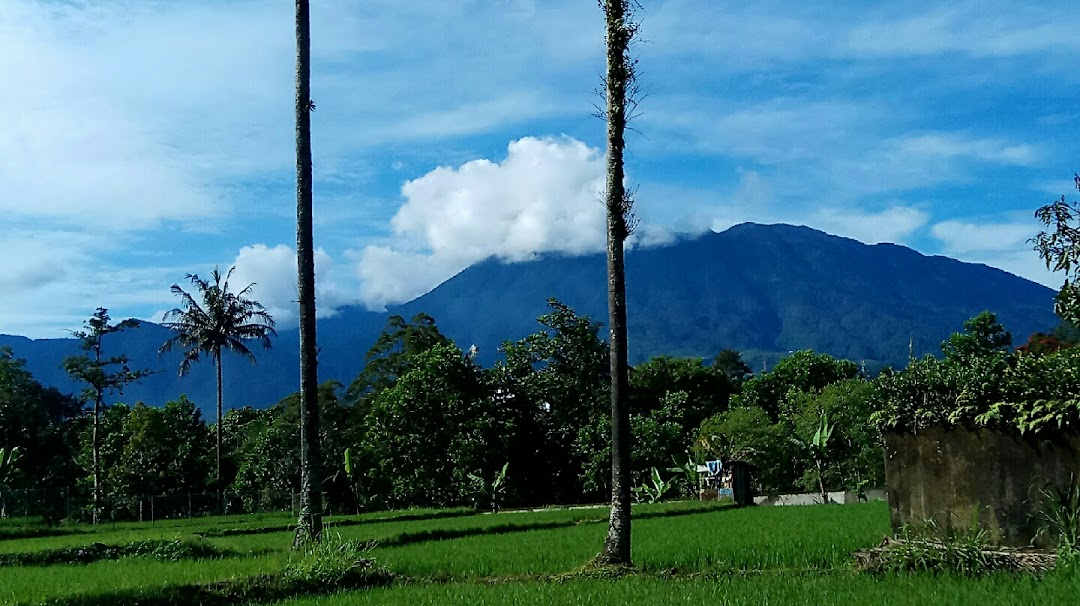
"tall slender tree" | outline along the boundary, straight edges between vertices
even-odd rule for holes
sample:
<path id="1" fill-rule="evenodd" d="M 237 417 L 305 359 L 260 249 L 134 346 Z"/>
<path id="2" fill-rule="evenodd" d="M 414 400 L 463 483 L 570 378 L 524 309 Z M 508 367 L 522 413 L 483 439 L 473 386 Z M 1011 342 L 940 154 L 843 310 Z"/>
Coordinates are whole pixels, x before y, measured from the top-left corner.
<path id="1" fill-rule="evenodd" d="M 82 393 L 84 401 L 93 401 L 91 429 L 92 469 L 92 523 L 97 525 L 100 512 L 101 482 L 100 455 L 100 433 L 101 415 L 104 410 L 106 395 L 116 392 L 122 395 L 124 387 L 151 374 L 148 370 L 131 370 L 128 365 L 129 361 L 126 355 L 103 357 L 102 341 L 106 335 L 137 327 L 141 323 L 136 319 L 129 319 L 113 324 L 106 308 L 99 308 L 84 324 L 84 329 L 72 332 L 73 336 L 80 340 L 80 345 L 85 353 L 79 356 L 71 356 L 64 359 L 62 365 L 69 376 L 87 386 Z"/>
<path id="2" fill-rule="evenodd" d="M 606 23 L 606 74 L 604 79 L 605 105 L 601 113 L 607 121 L 607 170 L 605 196 L 607 223 L 607 257 L 608 285 L 612 468 L 612 499 L 608 533 L 597 563 L 607 565 L 631 565 L 631 502 L 630 419 L 628 401 L 628 371 L 624 251 L 624 242 L 633 229 L 633 199 L 624 184 L 625 129 L 636 102 L 635 60 L 631 57 L 630 46 L 639 29 L 633 13 L 637 3 L 633 0 L 600 0 Z"/>
<path id="3" fill-rule="evenodd" d="M 320 479 L 321 450 L 319 440 L 319 419 L 314 272 L 312 205 L 313 191 L 310 113 L 316 108 L 310 94 L 310 11 L 309 0 L 296 0 L 295 10 L 296 60 L 296 92 L 295 96 L 297 200 L 297 249 L 300 346 L 300 420 L 301 472 L 300 511 L 294 543 L 295 547 L 320 540 L 322 529 Z"/>
<path id="4" fill-rule="evenodd" d="M 223 406 L 222 353 L 231 350 L 255 364 L 256 358 L 245 342 L 257 341 L 268 351 L 271 347 L 271 336 L 276 336 L 274 320 L 260 303 L 247 297 L 255 284 L 250 284 L 238 292 L 230 292 L 229 282 L 235 267 L 222 276 L 216 267 L 207 281 L 192 273 L 185 276 L 194 287 L 197 298 L 175 283 L 171 287 L 172 294 L 181 297 L 181 306 L 165 312 L 162 324 L 176 333 L 159 348 L 159 354 L 179 347 L 185 351 L 178 370 L 182 377 L 189 372 L 191 364 L 199 361 L 202 354 L 210 355 L 215 363 L 217 390 L 216 407 L 216 457 L 215 486 L 218 491 L 222 489 L 222 430 Z"/>

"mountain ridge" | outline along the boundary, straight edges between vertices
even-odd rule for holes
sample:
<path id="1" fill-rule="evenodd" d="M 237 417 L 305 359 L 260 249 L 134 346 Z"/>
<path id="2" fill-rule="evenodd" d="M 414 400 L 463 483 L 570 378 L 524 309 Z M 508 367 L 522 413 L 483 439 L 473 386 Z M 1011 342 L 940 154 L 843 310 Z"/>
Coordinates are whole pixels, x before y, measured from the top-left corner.
<path id="1" fill-rule="evenodd" d="M 884 243 L 870 245 L 803 226 L 744 223 L 726 230 L 678 240 L 670 245 L 628 250 L 626 259 L 631 363 L 659 354 L 710 358 L 727 346 L 743 351 L 755 370 L 792 350 L 811 349 L 877 366 L 905 364 L 912 339 L 915 353 L 937 352 L 941 340 L 961 328 L 964 320 L 986 309 L 995 312 L 1019 344 L 1032 332 L 1054 327 L 1053 290 L 989 265 L 968 263 L 938 255 L 928 256 L 901 245 Z M 409 318 L 422 311 L 434 317 L 441 331 L 464 348 L 476 343 L 485 366 L 495 360 L 500 342 L 519 339 L 539 329 L 535 318 L 547 311 L 546 301 L 552 297 L 606 325 L 606 260 L 602 254 L 571 256 L 547 253 L 528 261 L 509 263 L 490 258 L 471 265 L 422 296 L 379 313 L 348 305 L 333 316 L 319 319 L 320 377 L 348 384 L 363 366 L 363 357 L 392 313 Z M 113 400 L 161 404 L 185 392 L 207 412 L 214 403 L 213 367 L 209 362 L 193 366 L 190 377 L 176 377 L 178 356 L 157 357 L 156 350 L 169 334 L 163 326 L 147 322 L 140 328 L 107 336 L 108 351 L 127 353 L 134 367 L 162 370 Z M 270 352 L 256 351 L 257 367 L 230 355 L 224 361 L 226 406 L 267 406 L 298 389 L 297 330 L 281 330 Z M 59 368 L 60 360 L 79 351 L 74 339 L 40 339 L 0 334 L 0 346 L 10 346 L 40 382 L 68 391 L 78 391 Z"/>

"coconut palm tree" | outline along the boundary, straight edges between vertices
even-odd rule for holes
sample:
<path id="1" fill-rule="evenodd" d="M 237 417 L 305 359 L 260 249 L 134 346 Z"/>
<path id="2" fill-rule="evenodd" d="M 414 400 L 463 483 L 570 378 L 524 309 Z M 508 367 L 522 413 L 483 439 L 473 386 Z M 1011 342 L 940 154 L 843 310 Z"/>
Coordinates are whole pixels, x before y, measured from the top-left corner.
<path id="1" fill-rule="evenodd" d="M 310 94 L 310 11 L 309 0 L 296 0 L 295 9 L 296 62 L 295 81 L 295 119 L 297 210 L 297 249 L 299 314 L 301 470 L 300 509 L 294 544 L 294 548 L 320 540 L 322 529 L 320 479 L 319 407 L 318 398 L 314 256 L 313 252 L 311 114 L 315 107 Z"/>
<path id="2" fill-rule="evenodd" d="M 633 16 L 636 0 L 601 0 L 606 26 L 606 73 L 604 78 L 605 106 L 601 114 L 607 119 L 607 166 L 605 200 L 607 219 L 607 249 L 610 371 L 612 479 L 612 498 L 608 534 L 596 562 L 609 565 L 631 565 L 630 417 L 628 397 L 627 317 L 625 287 L 624 243 L 634 226 L 632 197 L 624 186 L 625 128 L 636 103 L 635 61 L 630 57 L 630 46 L 639 28 Z"/>
<path id="3" fill-rule="evenodd" d="M 177 284 L 171 285 L 171 292 L 181 298 L 181 306 L 165 312 L 162 324 L 176 333 L 159 348 L 159 353 L 165 353 L 177 348 L 185 350 L 179 366 L 179 373 L 182 377 L 188 373 L 193 362 L 198 362 L 203 354 L 211 356 L 215 363 L 217 386 L 216 417 L 216 442 L 217 454 L 215 482 L 220 491 L 221 478 L 223 395 L 222 372 L 222 352 L 232 351 L 256 364 L 256 358 L 245 342 L 258 341 L 268 351 L 271 347 L 270 336 L 276 336 L 274 320 L 260 303 L 248 298 L 254 283 L 237 292 L 230 292 L 229 280 L 236 267 L 232 267 L 223 277 L 217 268 L 212 271 L 210 280 L 204 280 L 194 273 L 185 276 L 195 288 L 194 297 Z"/>

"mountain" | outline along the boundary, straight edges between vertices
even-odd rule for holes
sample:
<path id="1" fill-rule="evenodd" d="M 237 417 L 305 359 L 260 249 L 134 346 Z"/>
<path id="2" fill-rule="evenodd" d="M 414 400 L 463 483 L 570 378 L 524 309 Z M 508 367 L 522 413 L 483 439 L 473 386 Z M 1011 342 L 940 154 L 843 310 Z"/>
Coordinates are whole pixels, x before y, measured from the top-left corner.
<path id="1" fill-rule="evenodd" d="M 810 349 L 866 363 L 870 368 L 905 365 L 911 343 L 916 355 L 937 351 L 941 341 L 982 310 L 994 311 L 1019 344 L 1032 332 L 1049 330 L 1058 323 L 1052 311 L 1053 290 L 995 268 L 920 253 L 894 244 L 868 245 L 801 226 L 742 224 L 721 233 L 710 233 L 662 247 L 628 251 L 626 259 L 631 363 L 659 354 L 711 357 L 722 348 L 738 348 L 756 369 L 793 350 Z M 537 330 L 536 317 L 547 311 L 546 300 L 552 296 L 600 322 L 606 319 L 606 264 L 602 254 L 573 257 L 549 254 L 528 262 L 506 263 L 492 259 L 471 266 L 425 295 L 382 314 L 348 306 L 333 317 L 319 319 L 320 377 L 349 383 L 362 367 L 363 356 L 384 326 L 388 314 L 411 316 L 422 311 L 434 316 L 440 329 L 464 348 L 477 343 L 483 364 L 491 364 L 502 340 L 515 340 Z M 141 328 L 106 337 L 109 350 L 126 352 L 136 366 L 163 370 L 128 391 L 121 399 L 159 404 L 185 392 L 209 412 L 215 399 L 212 364 L 204 361 L 182 380 L 176 374 L 178 356 L 159 358 L 155 350 L 168 336 L 165 328 L 147 322 Z M 298 385 L 297 330 L 282 330 L 271 352 L 257 352 L 258 366 L 230 356 L 224 360 L 226 406 L 266 406 L 295 391 Z M 0 335 L 0 346 L 10 346 L 39 381 L 69 391 L 76 389 L 58 368 L 61 359 L 78 351 L 73 339 L 34 340 Z"/>

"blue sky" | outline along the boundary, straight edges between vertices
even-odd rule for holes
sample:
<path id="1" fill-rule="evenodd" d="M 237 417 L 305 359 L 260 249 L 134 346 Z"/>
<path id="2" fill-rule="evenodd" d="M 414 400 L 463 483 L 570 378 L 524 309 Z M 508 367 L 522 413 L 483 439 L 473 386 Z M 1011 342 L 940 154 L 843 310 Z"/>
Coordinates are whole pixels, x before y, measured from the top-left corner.
<path id="1" fill-rule="evenodd" d="M 1077 5 L 1004 2 L 827 3 L 643 0 L 641 44 L 636 48 L 645 96 L 629 139 L 628 176 L 638 191 L 639 245 L 663 245 L 678 234 L 720 230 L 744 221 L 800 223 L 867 242 L 888 241 L 997 267 L 1057 287 L 1062 277 L 1049 274 L 1025 241 L 1040 230 L 1032 211 L 1071 190 L 1079 131 Z M 290 1 L 3 0 L 0 4 L 0 230 L 0 333 L 59 338 L 103 305 L 116 317 L 157 318 L 175 303 L 167 288 L 186 274 L 237 264 L 237 282 L 257 282 L 256 294 L 288 328 L 295 324 L 293 89 L 293 5 Z M 472 263 L 492 255 L 518 261 L 545 250 L 578 253 L 602 250 L 603 123 L 591 115 L 603 62 L 602 14 L 590 0 L 313 0 L 313 132 L 319 313 L 360 302 L 373 308 L 419 295 Z"/>

